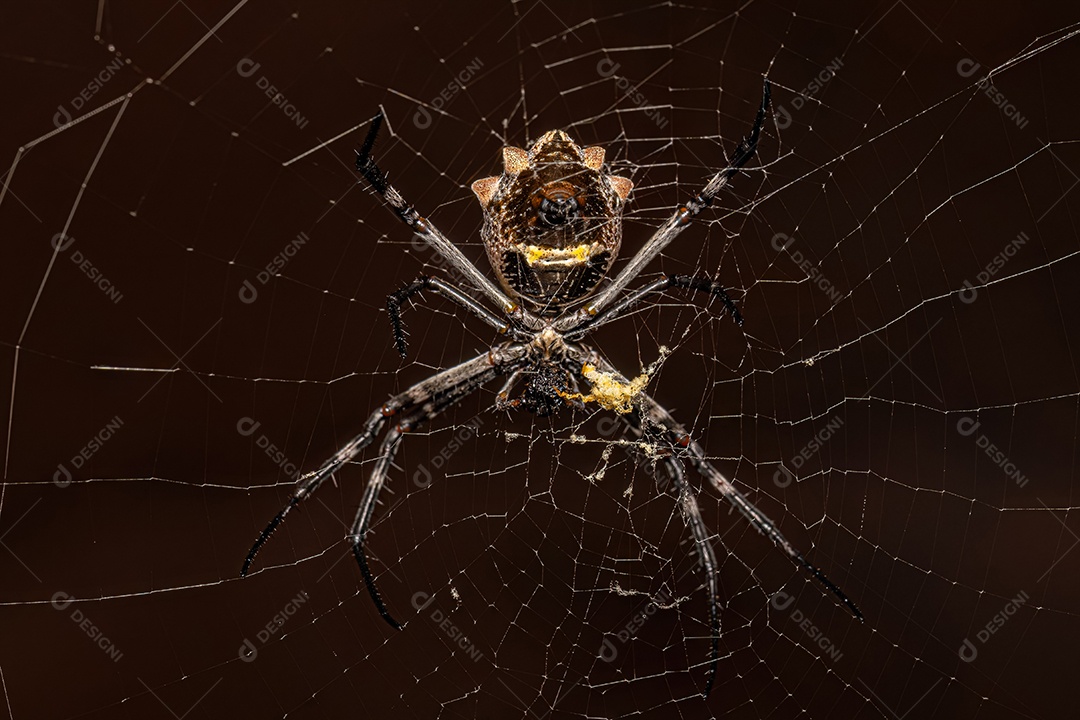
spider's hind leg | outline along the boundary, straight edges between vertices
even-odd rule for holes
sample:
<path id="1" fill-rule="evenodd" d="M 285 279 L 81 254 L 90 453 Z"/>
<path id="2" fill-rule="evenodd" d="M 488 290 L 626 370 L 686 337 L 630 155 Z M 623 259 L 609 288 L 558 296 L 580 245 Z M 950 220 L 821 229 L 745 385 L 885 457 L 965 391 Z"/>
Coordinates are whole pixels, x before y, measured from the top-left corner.
<path id="1" fill-rule="evenodd" d="M 378 590 L 368 564 L 364 544 L 381 488 L 385 483 L 401 440 L 401 431 L 397 428 L 392 428 L 387 432 L 380 449 L 380 455 L 371 474 L 350 533 L 353 552 L 361 571 L 368 592 L 380 614 L 386 622 L 396 629 L 402 629 L 401 624 L 392 617 L 386 607 Z"/>
<path id="2" fill-rule="evenodd" d="M 398 412 L 396 426 L 389 429 L 384 437 L 378 457 L 372 470 L 349 535 L 354 555 L 358 563 L 370 596 L 383 619 L 394 628 L 401 629 L 401 625 L 389 612 L 378 590 L 368 563 L 365 544 L 379 496 L 386 482 L 403 434 L 430 421 L 463 400 L 496 376 L 519 369 L 526 351 L 522 345 L 510 345 L 499 351 L 494 350 L 439 373 L 396 396 Z"/>
<path id="3" fill-rule="evenodd" d="M 689 437 L 684 428 L 675 421 L 667 410 L 646 394 L 641 394 L 642 409 L 647 415 L 650 423 L 662 429 L 666 437 L 672 442 L 686 449 L 686 457 L 694 467 L 713 487 L 726 500 L 733 506 L 762 534 L 795 563 L 818 581 L 859 620 L 863 620 L 863 615 L 853 601 L 817 567 L 812 564 L 784 536 L 772 520 L 742 493 L 708 460 L 703 448 Z"/>
<path id="4" fill-rule="evenodd" d="M 377 165 L 371 155 L 374 144 L 383 123 L 384 116 L 381 111 L 373 118 L 369 131 L 361 148 L 356 154 L 355 167 L 369 182 L 380 195 L 385 195 L 388 188 L 385 174 Z M 394 208 L 400 215 L 404 215 L 405 206 L 403 202 L 401 208 L 395 205 Z"/>
<path id="5" fill-rule="evenodd" d="M 463 279 L 471 283 L 486 297 L 506 313 L 516 313 L 527 321 L 536 321 L 530 314 L 513 302 L 465 257 L 463 253 L 440 232 L 431 221 L 421 216 L 412 205 L 408 203 L 399 191 L 389 184 L 386 174 L 373 159 L 372 153 L 376 139 L 384 121 L 384 114 L 380 111 L 374 118 L 360 150 L 356 154 L 356 169 L 401 220 L 406 224 L 443 258 L 449 270 L 454 271 Z"/>
<path id="6" fill-rule="evenodd" d="M 656 458 L 654 452 L 647 454 L 643 448 L 630 446 L 632 454 L 642 462 L 655 479 L 660 490 L 665 490 L 666 483 L 659 473 L 659 467 L 663 466 L 671 480 L 671 489 L 678 503 L 682 519 L 693 535 L 698 563 L 704 575 L 708 596 L 710 639 L 709 669 L 705 688 L 702 695 L 708 697 L 714 684 L 719 658 L 719 642 L 721 625 L 718 568 L 715 554 L 710 543 L 710 536 L 700 512 L 695 493 L 687 482 L 683 465 L 677 454 L 682 445 L 672 445 L 669 439 L 663 437 L 659 439 L 661 457 Z M 656 444 L 655 431 L 650 432 L 648 416 L 643 416 L 639 411 L 622 416 L 626 425 L 638 440 L 643 440 L 650 445 Z"/>
<path id="7" fill-rule="evenodd" d="M 595 315 L 612 302 L 643 270 L 659 254 L 685 229 L 691 220 L 712 204 L 717 196 L 732 180 L 755 154 L 768 107 L 770 103 L 771 86 L 767 79 L 764 84 L 763 96 L 750 134 L 743 139 L 729 158 L 728 166 L 714 175 L 698 195 L 679 207 L 675 212 L 653 235 L 639 251 L 625 264 L 620 272 L 608 285 L 581 308 L 580 317 L 585 318 Z"/>
<path id="8" fill-rule="evenodd" d="M 670 414 L 667 410 L 646 393 L 642 392 L 638 396 L 635 412 L 622 416 L 636 437 L 641 440 L 657 431 L 671 452 L 684 457 L 713 487 L 716 491 L 745 517 L 759 532 L 767 537 L 797 565 L 813 577 L 859 620 L 863 619 L 862 613 L 840 588 L 827 578 L 823 572 L 808 561 L 784 536 L 768 516 L 759 509 L 709 462 L 703 449 Z M 703 569 L 710 574 L 711 612 L 718 612 L 716 593 L 715 560 L 708 542 L 708 536 L 695 498 L 683 479 L 682 467 L 676 462 L 667 466 L 676 484 L 680 504 L 684 517 L 694 533 Z M 714 640 L 710 666 L 710 677 L 705 694 L 711 689 L 718 649 L 716 630 L 719 626 L 719 617 L 713 618 Z M 627 380 L 602 356 L 593 355 L 598 367 L 624 384 Z M 578 346 L 576 355 L 584 356 L 584 349 Z M 580 361 L 582 357 L 571 357 L 568 362 Z"/>

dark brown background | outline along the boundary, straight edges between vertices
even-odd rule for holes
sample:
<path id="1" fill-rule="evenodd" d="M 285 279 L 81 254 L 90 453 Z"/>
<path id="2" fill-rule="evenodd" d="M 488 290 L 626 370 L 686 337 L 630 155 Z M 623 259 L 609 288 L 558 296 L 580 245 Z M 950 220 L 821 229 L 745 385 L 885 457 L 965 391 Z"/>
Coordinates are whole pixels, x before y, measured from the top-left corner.
<path id="1" fill-rule="evenodd" d="M 11 3 L 0 12 L 4 193 L 0 202 L 0 399 L 6 472 L 0 494 L 0 718 L 405 717 L 825 717 L 1058 718 L 1074 712 L 1078 592 L 1077 437 L 1080 420 L 1076 359 L 1079 42 L 1065 30 L 1077 17 L 1066 3 L 749 4 L 545 3 L 246 3 L 227 2 Z M 409 312 L 414 355 L 402 364 L 391 347 L 382 299 L 426 266 L 405 230 L 355 178 L 351 154 L 380 103 L 389 115 L 377 157 L 411 201 L 478 260 L 479 212 L 467 184 L 493 171 L 503 141 L 523 144 L 555 126 L 608 148 L 609 159 L 637 183 L 624 243 L 632 253 L 677 202 L 695 191 L 749 126 L 766 73 L 782 106 L 837 57 L 843 69 L 783 128 L 767 124 L 755 170 L 742 176 L 707 222 L 691 228 L 650 271 L 717 271 L 742 304 L 747 326 L 676 300 L 598 332 L 594 340 L 627 373 L 655 359 L 659 343 L 677 348 L 652 388 L 798 545 L 860 604 L 867 621 L 859 625 L 706 491 L 700 500 L 720 557 L 725 609 L 719 684 L 704 702 L 706 608 L 680 519 L 639 472 L 628 502 L 626 463 L 591 485 L 603 445 L 566 443 L 570 431 L 596 438 L 598 416 L 542 421 L 491 414 L 492 388 L 405 445 L 371 540 L 384 598 L 408 626 L 396 634 L 375 613 L 344 540 L 374 449 L 292 518 L 260 555 L 253 577 L 236 578 L 252 539 L 289 496 L 290 479 L 235 426 L 244 416 L 306 471 L 318 466 L 388 394 L 493 342 L 484 326 L 452 320 L 445 304 Z M 611 585 L 686 598 L 677 610 L 655 613 L 611 664 L 597 659 L 602 644 L 648 606 L 643 595 L 615 595 Z M 408 480 L 449 441 L 453 424 L 480 417 L 480 432 L 424 490 Z M 53 116 L 119 55 L 126 64 L 76 115 L 121 101 L 54 134 Z M 311 240 L 250 305 L 237 290 L 302 230 Z M 772 482 L 776 470 L 835 416 L 844 426 L 785 489 Z M 52 484 L 53 474 L 114 416 L 124 425 L 65 488 Z M 64 230 L 124 296 L 112 304 L 49 239 Z M 843 294 L 835 307 L 769 239 L 785 232 Z M 670 121 L 662 131 L 595 69 L 607 56 Z M 956 426 L 971 416 L 1030 481 L 1019 489 Z M 1022 231 L 1031 239 L 970 305 L 957 292 Z M 476 57 L 484 68 L 424 129 L 410 119 Z M 956 651 L 1021 592 L 1030 599 L 966 664 Z M 302 591 L 309 598 L 249 663 L 236 652 Z M 843 655 L 833 661 L 769 597 L 781 589 Z M 1029 121 L 1019 129 L 973 83 L 999 65 L 993 82 Z M 299 129 L 254 84 L 266 75 L 308 121 Z M 123 652 L 115 663 L 71 621 L 78 609 Z M 430 618 L 445 612 L 484 656 L 474 662 Z M 435 594 L 428 611 L 409 606 L 414 592 Z M 175 374 L 100 369 L 170 367 L 185 362 Z M 357 129 L 298 161 L 283 163 L 352 128 Z M 254 77 L 237 74 L 243 57 L 261 63 Z M 966 57 L 984 68 L 968 78 L 956 71 Z M 49 601 L 59 592 L 79 600 L 61 611 Z"/>

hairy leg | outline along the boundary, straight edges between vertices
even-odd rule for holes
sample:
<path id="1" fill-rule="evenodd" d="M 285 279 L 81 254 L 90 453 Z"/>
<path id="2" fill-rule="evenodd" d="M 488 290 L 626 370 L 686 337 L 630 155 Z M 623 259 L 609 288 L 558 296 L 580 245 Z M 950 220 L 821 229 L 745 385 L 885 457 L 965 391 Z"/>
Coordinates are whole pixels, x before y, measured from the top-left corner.
<path id="1" fill-rule="evenodd" d="M 633 292 L 614 304 L 607 307 L 595 315 L 582 320 L 579 315 L 572 315 L 567 319 L 574 323 L 565 333 L 565 337 L 568 341 L 575 342 L 597 328 L 614 320 L 654 293 L 661 293 L 672 288 L 687 289 L 718 297 L 740 327 L 743 323 L 743 319 L 735 305 L 721 285 L 705 276 L 667 275 Z"/>
<path id="2" fill-rule="evenodd" d="M 678 209 L 652 236 L 637 254 L 632 257 L 619 274 L 607 287 L 585 304 L 580 312 L 582 319 L 596 314 L 612 301 L 629 283 L 633 281 L 656 256 L 681 233 L 694 217 L 712 204 L 718 194 L 755 154 L 761 130 L 770 100 L 771 86 L 767 79 L 764 84 L 763 96 L 750 135 L 743 139 L 729 158 L 727 167 L 717 172 L 697 196 Z"/>
<path id="3" fill-rule="evenodd" d="M 270 522 L 259 535 L 242 565 L 241 576 L 246 575 L 259 551 L 293 508 L 317 490 L 325 480 L 355 457 L 372 442 L 393 417 L 400 415 L 405 419 L 399 421 L 398 427 L 405 431 L 434 417 L 498 375 L 517 370 L 527 352 L 523 346 L 517 344 L 491 351 L 436 374 L 393 397 L 369 416 L 360 433 L 340 449 L 317 470 L 300 478 L 293 496 L 288 503 Z"/>

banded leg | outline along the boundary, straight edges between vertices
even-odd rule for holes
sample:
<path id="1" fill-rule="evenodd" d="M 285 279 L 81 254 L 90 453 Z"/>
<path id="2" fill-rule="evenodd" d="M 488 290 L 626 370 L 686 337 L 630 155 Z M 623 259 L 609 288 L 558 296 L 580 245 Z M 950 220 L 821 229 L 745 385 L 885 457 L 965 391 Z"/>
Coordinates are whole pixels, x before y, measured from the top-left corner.
<path id="1" fill-rule="evenodd" d="M 674 420 L 670 413 L 646 393 L 640 393 L 639 398 L 639 409 L 624 418 L 640 438 L 644 430 L 643 426 L 646 422 L 659 430 L 670 447 L 686 448 L 687 458 L 699 473 L 761 533 L 767 537 L 797 565 L 817 580 L 859 620 L 863 620 L 862 613 L 840 588 L 830 581 L 822 571 L 810 563 L 782 534 L 772 521 L 735 487 L 706 458 L 705 452 L 697 442 L 692 440 L 681 425 Z M 563 365 L 587 384 L 582 372 L 584 362 L 592 362 L 604 372 L 611 373 L 620 383 L 629 383 L 604 357 L 589 352 L 580 346 L 572 346 Z M 692 504 L 682 504 L 684 511 L 697 518 L 690 524 L 701 551 L 699 537 L 708 538 L 696 501 Z M 715 661 L 718 645 L 714 645 L 707 694 L 714 678 Z M 710 592 L 715 599 L 715 591 L 710 584 Z M 713 627 L 719 627 L 718 617 Z M 634 416 L 641 419 L 634 423 Z M 687 494 L 680 492 L 680 499 Z M 713 609 L 719 610 L 713 602 Z"/>
<path id="2" fill-rule="evenodd" d="M 723 498 L 734 506 L 752 525 L 795 563 L 818 581 L 833 595 L 859 620 L 863 621 L 863 615 L 854 602 L 819 569 L 808 561 L 783 535 L 771 520 L 744 495 L 715 467 L 707 459 L 703 448 L 689 437 L 684 428 L 675 421 L 667 411 L 644 392 L 641 396 L 643 413 L 657 426 L 663 428 L 668 439 L 679 446 L 686 447 L 689 461 Z"/>
<path id="3" fill-rule="evenodd" d="M 247 574 L 258 552 L 293 508 L 317 490 L 323 482 L 355 457 L 373 441 L 393 416 L 404 413 L 410 422 L 419 423 L 431 419 L 498 375 L 518 369 L 527 350 L 519 345 L 504 349 L 491 351 L 436 374 L 393 397 L 369 417 L 360 433 L 339 450 L 316 471 L 299 479 L 293 498 L 270 522 L 257 538 L 242 566 L 241 577 Z M 411 430 L 411 424 L 402 428 Z"/>
<path id="4" fill-rule="evenodd" d="M 663 464 L 671 477 L 683 521 L 693 534 L 700 567 L 704 575 L 707 588 L 710 624 L 710 661 L 706 686 L 702 694 L 706 697 L 710 694 L 716 676 L 719 657 L 719 642 L 721 626 L 718 569 L 716 557 L 709 539 L 710 535 L 705 525 L 694 493 L 687 483 L 682 463 L 673 455 L 669 455 L 656 461 Z M 640 440 L 644 438 L 644 432 L 639 418 L 631 415 L 624 419 L 634 435 Z M 635 450 L 640 457 L 645 457 L 644 453 Z"/>
<path id="5" fill-rule="evenodd" d="M 612 301 L 629 283 L 633 281 L 656 256 L 681 233 L 694 217 L 711 205 L 718 194 L 755 154 L 760 134 L 770 100 L 771 90 L 770 84 L 767 79 L 764 84 L 763 97 L 749 135 L 743 139 L 729 158 L 727 167 L 715 174 L 699 194 L 677 210 L 652 236 L 637 254 L 633 256 L 613 281 L 582 308 L 580 314 L 583 318 L 595 315 Z"/>
<path id="6" fill-rule="evenodd" d="M 495 403 L 496 410 L 504 411 L 508 411 L 518 407 L 521 403 L 520 399 L 510 400 L 510 394 L 517 385 L 524 373 L 523 369 L 517 369 L 510 374 L 497 395 Z"/>
<path id="7" fill-rule="evenodd" d="M 350 533 L 353 553 L 358 563 L 369 594 L 383 619 L 394 628 L 400 630 L 402 626 L 389 613 L 378 590 L 367 560 L 364 544 L 378 498 L 379 492 L 384 485 L 401 439 L 401 432 L 396 428 L 392 428 L 387 434 L 382 443 L 380 455 L 371 474 Z"/>
<path id="8" fill-rule="evenodd" d="M 384 118 L 381 111 L 373 120 L 361 149 L 357 153 L 356 168 L 397 215 L 404 222 L 418 234 L 458 272 L 469 280 L 490 300 L 506 313 L 513 313 L 534 325 L 536 318 L 512 301 L 489 280 L 475 265 L 428 220 L 420 215 L 388 181 L 385 173 L 380 169 L 371 155 L 374 144 Z"/>
<path id="9" fill-rule="evenodd" d="M 576 323 L 567 331 L 565 336 L 568 341 L 577 341 L 600 326 L 609 323 L 654 293 L 661 293 L 672 288 L 686 289 L 708 294 L 719 299 L 738 325 L 743 325 L 743 319 L 735 305 L 721 285 L 705 276 L 667 275 L 635 291 L 586 320 L 582 321 L 578 315 L 569 318 Z"/>
<path id="10" fill-rule="evenodd" d="M 348 443 L 340 449 L 317 470 L 300 478 L 297 482 L 297 488 L 289 502 L 270 522 L 259 535 L 246 557 L 241 570 L 240 577 L 246 576 L 258 552 L 274 532 L 283 522 L 288 513 L 303 500 L 316 491 L 323 482 L 372 442 L 386 424 L 389 416 L 381 409 L 375 411 L 367 420 L 362 431 Z"/>
<path id="11" fill-rule="evenodd" d="M 714 684 L 719 660 L 719 642 L 721 625 L 718 568 L 715 554 L 710 541 L 710 534 L 704 522 L 696 499 L 696 495 L 687 482 L 682 462 L 676 456 L 676 446 L 670 446 L 667 454 L 659 457 L 638 447 L 631 446 L 627 449 L 646 467 L 657 481 L 659 489 L 664 489 L 656 467 L 662 463 L 671 478 L 683 521 L 693 534 L 699 566 L 705 578 L 708 596 L 710 637 L 710 658 L 708 675 L 703 697 L 708 697 Z M 638 411 L 620 417 L 637 440 L 651 445 L 653 438 L 646 437 L 647 427 Z M 670 445 L 670 441 L 665 438 L 662 444 Z"/>
<path id="12" fill-rule="evenodd" d="M 465 398 L 492 376 L 466 378 L 453 391 L 432 398 L 401 418 L 397 426 L 388 431 L 381 445 L 380 454 L 371 473 L 350 532 L 353 552 L 359 566 L 370 596 L 383 619 L 395 629 L 401 629 L 401 624 L 391 616 L 382 599 L 369 566 L 365 549 L 365 542 L 380 492 L 384 486 L 401 440 L 402 434 L 429 421 Z"/>
<path id="13" fill-rule="evenodd" d="M 805 558 L 783 535 L 771 520 L 744 495 L 717 469 L 708 461 L 704 450 L 671 415 L 668 411 L 643 391 L 639 396 L 640 414 L 663 432 L 666 439 L 672 446 L 686 448 L 687 458 L 699 473 L 761 533 L 767 537 L 797 565 L 805 570 L 817 580 L 860 620 L 864 619 L 862 613 L 840 588 L 830 581 L 821 570 L 809 563 Z M 604 358 L 598 355 L 592 358 L 601 370 L 613 374 L 621 383 L 629 382 Z M 591 357 L 576 345 L 571 362 L 583 363 Z M 581 369 L 580 364 L 574 371 L 580 375 Z"/>
<path id="14" fill-rule="evenodd" d="M 708 675 L 703 697 L 708 697 L 714 684 L 719 660 L 719 644 L 721 624 L 718 567 L 715 554 L 710 541 L 710 534 L 704 522 L 696 499 L 696 495 L 687 482 L 682 462 L 675 455 L 676 446 L 672 446 L 666 455 L 658 458 L 640 448 L 631 446 L 627 449 L 648 468 L 662 490 L 661 480 L 656 470 L 658 465 L 663 464 L 671 478 L 682 519 L 693 535 L 699 565 L 704 576 L 708 595 L 710 637 L 710 658 Z M 646 437 L 646 426 L 640 413 L 634 412 L 620 417 L 637 440 L 650 443 L 651 439 Z M 670 441 L 665 438 L 664 444 L 669 445 Z"/>
<path id="15" fill-rule="evenodd" d="M 710 534 L 705 526 L 695 495 L 686 482 L 684 470 L 681 463 L 672 456 L 664 461 L 672 476 L 678 495 L 681 513 L 685 524 L 689 527 L 694 537 L 700 566 L 705 577 L 708 593 L 708 602 L 710 617 L 710 662 L 706 685 L 702 696 L 707 697 L 710 693 L 716 677 L 719 657 L 720 621 L 718 574 L 716 558 L 709 539 Z"/>
<path id="16" fill-rule="evenodd" d="M 420 292 L 430 290 L 452 301 L 483 321 L 501 334 L 505 334 L 512 331 L 516 340 L 528 340 L 528 335 L 504 320 L 500 319 L 478 302 L 452 285 L 434 277 L 422 276 L 421 277 L 387 297 L 387 309 L 393 332 L 395 347 L 402 358 L 406 357 L 407 343 L 401 316 L 402 305 Z"/>

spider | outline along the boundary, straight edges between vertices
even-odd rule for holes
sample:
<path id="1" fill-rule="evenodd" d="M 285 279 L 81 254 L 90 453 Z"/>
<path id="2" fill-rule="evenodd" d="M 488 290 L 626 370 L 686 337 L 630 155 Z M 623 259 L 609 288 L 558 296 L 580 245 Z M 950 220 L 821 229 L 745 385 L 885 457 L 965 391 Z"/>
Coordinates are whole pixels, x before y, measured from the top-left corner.
<path id="1" fill-rule="evenodd" d="M 633 186 L 631 180 L 603 172 L 604 148 L 596 146 L 581 148 L 562 130 L 547 131 L 528 151 L 513 146 L 502 149 L 503 173 L 475 181 L 471 186 L 483 209 L 482 241 L 501 288 L 497 287 L 391 185 L 371 154 L 384 117 L 377 113 L 356 159 L 356 168 L 389 207 L 503 314 L 497 315 L 471 295 L 437 277 L 423 276 L 389 296 L 386 303 L 396 349 L 405 358 L 407 340 L 401 317 L 402 306 L 423 290 L 442 296 L 508 338 L 482 354 L 437 373 L 389 399 L 367 419 L 361 432 L 313 472 L 300 478 L 292 498 L 259 535 L 244 562 L 240 576 L 247 574 L 258 551 L 291 511 L 386 430 L 349 536 L 368 592 L 381 617 L 395 629 L 403 626 L 387 611 L 366 558 L 365 541 L 376 504 L 403 435 L 433 419 L 497 377 L 507 378 L 496 400 L 498 409 L 520 408 L 540 416 L 593 402 L 620 415 L 634 438 L 657 437 L 667 449 L 651 468 L 665 467 L 683 518 L 693 535 L 708 592 L 711 650 L 704 696 L 709 695 L 717 672 L 720 622 L 717 564 L 695 495 L 687 482 L 682 457 L 725 499 L 796 564 L 815 578 L 861 621 L 862 615 L 853 602 L 784 538 L 773 522 L 708 461 L 704 450 L 666 410 L 644 391 L 650 370 L 630 381 L 596 351 L 579 341 L 651 297 L 673 288 L 694 291 L 719 299 L 738 325 L 744 320 L 720 284 L 704 276 L 668 275 L 624 295 L 623 290 L 699 214 L 707 208 L 755 153 L 771 94 L 767 80 L 752 129 L 729 157 L 727 167 L 716 173 L 696 196 L 677 209 L 607 285 L 599 289 L 621 246 L 621 214 Z M 525 385 L 519 397 L 510 398 L 519 382 Z"/>

